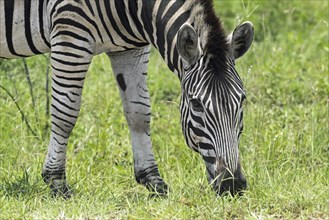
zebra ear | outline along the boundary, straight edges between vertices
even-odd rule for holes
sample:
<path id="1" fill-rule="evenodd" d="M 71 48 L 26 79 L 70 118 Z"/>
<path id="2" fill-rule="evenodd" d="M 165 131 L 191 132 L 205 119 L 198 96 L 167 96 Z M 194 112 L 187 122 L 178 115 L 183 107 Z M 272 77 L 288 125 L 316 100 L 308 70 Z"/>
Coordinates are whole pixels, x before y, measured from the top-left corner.
<path id="1" fill-rule="evenodd" d="M 200 55 L 200 52 L 198 48 L 198 36 L 195 30 L 191 25 L 186 23 L 179 29 L 177 37 L 177 49 L 179 54 L 188 65 L 191 65 L 195 63 L 198 59 Z"/>
<path id="2" fill-rule="evenodd" d="M 253 26 L 251 22 L 247 21 L 236 27 L 233 33 L 231 33 L 228 37 L 230 46 L 230 50 L 231 54 L 234 59 L 237 59 L 246 53 L 250 47 L 252 43 L 254 35 L 254 30 Z"/>

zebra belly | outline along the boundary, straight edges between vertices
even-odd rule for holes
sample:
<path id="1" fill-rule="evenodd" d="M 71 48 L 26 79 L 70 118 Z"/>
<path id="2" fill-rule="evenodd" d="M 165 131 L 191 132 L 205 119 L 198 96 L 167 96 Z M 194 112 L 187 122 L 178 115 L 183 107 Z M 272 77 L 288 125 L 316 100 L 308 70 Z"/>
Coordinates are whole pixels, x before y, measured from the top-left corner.
<path id="1" fill-rule="evenodd" d="M 39 1 L 30 1 L 12 0 L 10 1 L 0 1 L 0 54 L 0 58 L 13 58 L 25 56 L 32 56 L 32 55 L 45 53 L 50 51 L 49 46 L 49 32 L 46 28 L 48 19 L 46 19 L 43 13 L 39 15 L 40 11 L 39 8 L 43 5 L 39 5 Z M 45 12 L 42 9 L 41 12 Z"/>
<path id="2" fill-rule="evenodd" d="M 33 44 L 38 45 L 36 46 L 37 50 L 38 48 L 38 53 L 34 53 L 30 48 L 28 42 L 27 44 L 26 39 L 23 32 L 18 31 L 14 36 L 12 39 L 12 49 L 9 49 L 9 46 L 7 41 L 1 41 L 0 44 L 0 57 L 3 58 L 8 58 L 27 57 L 32 56 L 37 54 L 41 54 L 45 53 L 50 52 L 50 48 L 45 45 L 42 44 L 43 42 L 34 37 L 33 40 Z M 4 39 L 1 33 L 1 40 Z M 39 44 L 43 46 L 42 47 L 38 46 Z M 15 51 L 15 53 L 12 52 Z"/>

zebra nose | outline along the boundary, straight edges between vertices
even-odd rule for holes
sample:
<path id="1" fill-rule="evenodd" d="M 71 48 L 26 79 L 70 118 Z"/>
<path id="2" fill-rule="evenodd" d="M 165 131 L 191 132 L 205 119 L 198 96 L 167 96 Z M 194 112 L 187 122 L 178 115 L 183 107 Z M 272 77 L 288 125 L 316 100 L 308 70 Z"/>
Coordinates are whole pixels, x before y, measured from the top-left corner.
<path id="1" fill-rule="evenodd" d="M 243 190 L 247 189 L 247 182 L 245 176 L 241 173 L 238 177 L 230 178 L 228 178 L 222 181 L 220 187 L 218 194 L 223 195 L 226 193 L 230 193 L 233 196 L 237 196 L 235 195 L 242 196 L 243 194 Z"/>
<path id="2" fill-rule="evenodd" d="M 238 192 L 236 192 L 240 195 L 244 194 L 243 193 L 243 190 L 246 190 L 247 188 L 247 182 L 245 177 L 241 172 L 239 179 L 237 181 L 237 188 Z"/>

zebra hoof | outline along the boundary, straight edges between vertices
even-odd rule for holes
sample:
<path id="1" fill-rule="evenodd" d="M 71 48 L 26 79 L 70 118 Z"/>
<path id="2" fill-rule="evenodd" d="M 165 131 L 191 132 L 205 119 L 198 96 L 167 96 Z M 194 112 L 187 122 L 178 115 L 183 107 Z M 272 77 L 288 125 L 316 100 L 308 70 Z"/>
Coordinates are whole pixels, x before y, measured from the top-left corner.
<path id="1" fill-rule="evenodd" d="M 151 192 L 150 197 L 163 197 L 167 195 L 168 193 L 168 186 L 160 177 L 153 181 L 149 182 L 146 184 L 146 188 Z"/>
<path id="2" fill-rule="evenodd" d="M 135 174 L 135 178 L 138 183 L 145 186 L 151 193 L 152 198 L 153 197 L 158 196 L 164 196 L 168 194 L 168 186 L 160 176 L 160 175 L 157 168 L 153 170 L 153 171 L 146 175 L 145 172 L 136 172 Z"/>
<path id="3" fill-rule="evenodd" d="M 44 170 L 42 173 L 42 178 L 45 183 L 48 184 L 51 190 L 53 198 L 54 197 L 62 197 L 65 199 L 67 199 L 71 197 L 72 195 L 72 189 L 66 184 L 65 175 L 66 174 L 57 175 L 51 175 L 55 173 L 52 173 Z"/>
<path id="4" fill-rule="evenodd" d="M 168 186 L 165 182 L 161 177 L 157 166 L 153 166 L 153 168 L 151 171 L 145 172 L 145 169 L 139 169 L 135 165 L 135 178 L 137 182 L 137 183 L 141 184 L 147 188 L 151 193 L 150 197 L 153 197 L 164 196 L 168 194 Z"/>
<path id="5" fill-rule="evenodd" d="M 65 199 L 68 199 L 72 197 L 73 193 L 72 189 L 67 185 L 66 184 L 62 185 L 57 185 L 51 184 L 50 187 L 52 193 L 52 197 L 61 197 Z"/>

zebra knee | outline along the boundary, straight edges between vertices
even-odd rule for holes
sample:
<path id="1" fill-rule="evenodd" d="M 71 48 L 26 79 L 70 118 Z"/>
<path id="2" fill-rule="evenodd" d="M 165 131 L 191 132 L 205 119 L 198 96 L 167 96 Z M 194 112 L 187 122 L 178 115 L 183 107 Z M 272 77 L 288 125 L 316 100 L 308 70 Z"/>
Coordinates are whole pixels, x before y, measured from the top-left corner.
<path id="1" fill-rule="evenodd" d="M 149 132 L 150 128 L 150 113 L 146 113 L 136 112 L 134 113 L 126 114 L 127 122 L 129 127 L 132 132 L 140 133 Z"/>

